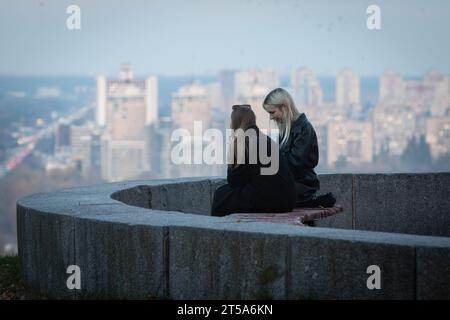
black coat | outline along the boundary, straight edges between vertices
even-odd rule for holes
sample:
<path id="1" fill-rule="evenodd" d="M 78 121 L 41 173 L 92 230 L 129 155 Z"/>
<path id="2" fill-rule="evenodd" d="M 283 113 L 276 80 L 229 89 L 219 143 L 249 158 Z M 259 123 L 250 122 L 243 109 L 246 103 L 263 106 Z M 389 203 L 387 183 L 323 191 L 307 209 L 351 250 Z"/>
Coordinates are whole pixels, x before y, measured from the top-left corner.
<path id="1" fill-rule="evenodd" d="M 295 206 L 296 195 L 293 177 L 289 170 L 287 162 L 280 153 L 278 144 L 262 133 L 260 133 L 258 128 L 255 126 L 248 129 L 255 129 L 257 133 L 257 150 L 259 150 L 259 139 L 266 139 L 267 143 L 267 155 L 270 156 L 271 144 L 275 146 L 274 150 L 279 153 L 279 165 L 278 172 L 273 175 L 261 175 L 261 168 L 270 166 L 270 163 L 265 165 L 261 163 L 258 151 L 257 164 L 252 164 L 248 162 L 249 157 L 246 153 L 246 162 L 232 169 L 228 169 L 227 178 L 227 184 L 217 189 L 214 195 L 211 213 L 214 216 L 222 216 L 233 213 L 252 213 L 287 212 L 291 211 Z"/>
<path id="2" fill-rule="evenodd" d="M 289 138 L 285 145 L 281 148 L 281 152 L 287 160 L 290 169 L 294 177 L 297 194 L 297 204 L 310 200 L 320 188 L 320 183 L 314 170 L 318 163 L 319 159 L 318 143 L 317 140 L 316 132 L 304 113 L 303 112 L 294 123 L 291 129 Z"/>

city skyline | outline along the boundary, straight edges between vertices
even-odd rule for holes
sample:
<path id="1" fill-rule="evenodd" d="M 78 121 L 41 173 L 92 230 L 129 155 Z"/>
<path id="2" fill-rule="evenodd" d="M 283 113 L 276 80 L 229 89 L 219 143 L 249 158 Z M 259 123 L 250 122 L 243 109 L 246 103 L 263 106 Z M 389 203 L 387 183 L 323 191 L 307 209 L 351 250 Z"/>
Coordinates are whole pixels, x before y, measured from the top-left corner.
<path id="1" fill-rule="evenodd" d="M 91 158 L 91 151 L 98 155 L 101 150 L 89 151 L 93 145 L 99 147 L 108 141 L 111 146 L 102 158 L 106 159 L 113 149 L 128 149 L 132 137 L 135 149 L 142 153 L 142 162 L 159 163 L 158 159 L 149 160 L 154 156 L 144 155 L 154 147 L 161 148 L 161 144 L 147 145 L 148 137 L 154 135 L 167 140 L 172 129 L 189 127 L 191 122 L 202 118 L 206 129 L 210 127 L 226 128 L 229 110 L 226 106 L 238 103 L 249 103 L 253 105 L 260 105 L 266 94 L 275 87 L 281 86 L 291 92 L 301 112 L 306 113 L 316 128 L 323 162 L 334 169 L 346 159 L 352 164 L 373 163 L 375 156 L 385 153 L 398 156 L 406 152 L 411 141 L 424 137 L 430 149 L 430 155 L 434 160 L 449 153 L 450 123 L 450 75 L 431 70 L 419 79 L 408 79 L 393 71 L 387 71 L 378 78 L 377 98 L 374 103 L 362 107 L 361 80 L 351 69 L 342 69 L 335 77 L 335 99 L 327 101 L 323 99 L 323 89 L 313 69 L 304 66 L 292 69 L 290 81 L 281 85 L 280 74 L 275 68 L 249 69 L 222 72 L 208 83 L 200 83 L 197 79 L 187 80 L 171 92 L 171 114 L 158 120 L 158 76 L 135 77 L 132 65 L 122 63 L 115 77 L 97 76 L 97 90 L 96 109 L 92 124 L 74 127 L 75 137 L 68 147 L 73 146 L 74 152 L 62 146 L 45 168 L 64 168 L 70 162 L 73 166 L 83 168 L 83 174 L 89 174 L 92 164 L 98 167 L 105 160 Z M 21 153 L 28 154 L 35 146 L 29 142 L 37 141 L 38 136 L 20 132 L 13 133 L 20 137 L 17 144 L 22 145 L 8 163 L 21 163 Z M 263 129 L 269 129 L 268 116 L 262 108 L 255 107 L 258 126 Z M 45 91 L 47 98 L 54 99 L 65 94 L 58 88 L 42 90 L 37 92 Z M 49 129 L 42 118 L 37 118 L 34 131 L 44 134 Z M 13 99 L 23 99 L 19 91 L 14 91 Z M 140 169 L 129 174 L 134 175 L 142 173 Z M 336 138 L 337 144 L 332 142 L 329 137 Z M 87 90 L 77 85 L 76 90 Z M 141 121 L 142 125 L 136 126 L 136 121 Z M 103 177 L 113 176 L 104 172 Z M 111 108 L 117 109 L 113 116 Z M 146 164 L 135 167 L 146 168 Z M 105 124 L 107 131 L 102 133 Z M 45 128 L 41 133 L 38 127 Z"/>
<path id="2" fill-rule="evenodd" d="M 450 136 L 450 77 L 432 69 L 420 79 L 406 79 L 401 75 L 391 71 L 383 73 L 379 78 L 378 98 L 375 105 L 364 111 L 361 104 L 361 87 L 360 78 L 349 69 L 342 69 L 336 77 L 335 100 L 330 102 L 324 102 L 322 88 L 312 69 L 305 67 L 292 69 L 290 82 L 285 87 L 293 96 L 301 112 L 305 112 L 316 128 L 323 161 L 332 169 L 344 161 L 353 165 L 372 164 L 376 156 L 382 154 L 401 155 L 406 152 L 411 141 L 424 137 L 431 150 L 431 156 L 435 159 L 448 153 L 448 143 Z M 190 129 L 194 121 L 201 121 L 206 129 L 211 127 L 211 112 L 216 108 L 216 122 L 225 128 L 229 111 L 227 104 L 248 103 L 255 106 L 261 104 L 266 94 L 275 87 L 280 87 L 280 74 L 276 69 L 270 68 L 250 69 L 222 72 L 212 83 L 202 84 L 196 80 L 186 83 L 172 93 L 171 114 L 169 118 L 174 128 Z M 270 129 L 269 118 L 261 106 L 254 109 L 258 126 L 262 129 Z M 122 65 L 122 68 L 130 69 L 130 65 Z M 203 174 L 201 170 L 195 174 Z"/>

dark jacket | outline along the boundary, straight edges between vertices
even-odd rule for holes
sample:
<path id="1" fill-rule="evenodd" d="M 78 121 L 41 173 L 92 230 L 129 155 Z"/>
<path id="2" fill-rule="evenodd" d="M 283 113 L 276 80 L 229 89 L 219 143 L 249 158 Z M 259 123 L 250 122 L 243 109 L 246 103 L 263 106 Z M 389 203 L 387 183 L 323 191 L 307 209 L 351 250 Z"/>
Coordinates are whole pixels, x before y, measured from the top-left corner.
<path id="1" fill-rule="evenodd" d="M 287 160 L 290 169 L 294 177 L 297 194 L 297 204 L 311 199 L 320 188 L 320 183 L 314 170 L 318 163 L 319 159 L 318 143 L 317 140 L 316 132 L 304 113 L 302 113 L 294 123 L 291 129 L 289 138 L 285 145 L 281 148 L 281 152 Z"/>
<path id="2" fill-rule="evenodd" d="M 254 129 L 257 134 L 257 149 L 248 148 L 248 140 L 247 143 L 247 151 L 257 151 L 257 163 L 253 164 L 249 163 L 249 155 L 247 152 L 245 164 L 241 164 L 233 169 L 228 169 L 227 178 L 227 184 L 219 188 L 215 192 L 211 211 L 211 215 L 216 216 L 221 216 L 233 213 L 240 213 L 245 212 L 250 213 L 289 212 L 295 207 L 296 195 L 294 181 L 293 177 L 288 167 L 286 160 L 281 156 L 278 144 L 262 133 L 260 134 L 258 127 L 254 126 L 247 129 Z M 271 146 L 279 153 L 279 165 L 277 173 L 273 175 L 261 175 L 261 168 L 271 166 L 271 164 L 262 164 L 259 155 L 259 139 L 265 139 L 267 143 L 267 155 L 270 156 Z"/>

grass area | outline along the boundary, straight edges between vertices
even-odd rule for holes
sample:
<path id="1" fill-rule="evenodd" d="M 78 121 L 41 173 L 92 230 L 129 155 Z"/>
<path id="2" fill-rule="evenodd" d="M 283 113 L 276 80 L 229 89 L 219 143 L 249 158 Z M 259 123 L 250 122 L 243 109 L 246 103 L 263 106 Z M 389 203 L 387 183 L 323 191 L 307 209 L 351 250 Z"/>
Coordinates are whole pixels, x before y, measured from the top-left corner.
<path id="1" fill-rule="evenodd" d="M 0 256 L 0 300 L 38 300 L 49 299 L 43 294 L 38 294 L 24 284 L 21 278 L 20 269 L 20 265 L 18 256 Z M 84 293 L 79 296 L 78 299 L 91 300 L 104 300 L 117 299 L 117 297 L 104 295 L 100 296 L 95 294 L 88 294 Z M 147 299 L 152 300 L 157 299 L 156 297 L 148 296 Z M 164 297 L 159 299 L 165 299 Z"/>
<path id="2" fill-rule="evenodd" d="M 5 257 L 0 257 L 0 300 L 30 299 L 43 299 L 42 295 L 37 294 L 23 284 L 20 274 L 19 259 L 17 256 L 7 256 Z"/>

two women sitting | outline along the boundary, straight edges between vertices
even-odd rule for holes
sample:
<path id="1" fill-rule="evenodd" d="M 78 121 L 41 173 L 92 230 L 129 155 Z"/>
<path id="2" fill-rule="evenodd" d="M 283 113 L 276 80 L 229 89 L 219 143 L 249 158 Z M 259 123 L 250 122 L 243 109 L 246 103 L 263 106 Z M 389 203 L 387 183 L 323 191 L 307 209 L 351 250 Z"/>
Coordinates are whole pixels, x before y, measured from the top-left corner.
<path id="1" fill-rule="evenodd" d="M 315 195 L 321 186 L 314 169 L 318 165 L 319 155 L 317 137 L 314 128 L 303 113 L 299 113 L 289 93 L 280 87 L 269 93 L 264 100 L 263 107 L 270 114 L 270 118 L 276 121 L 279 131 L 279 145 L 260 130 L 256 125 L 255 115 L 249 105 L 234 105 L 231 117 L 231 128 L 235 133 L 231 143 L 230 161 L 227 172 L 227 184 L 217 189 L 215 193 L 211 210 L 211 216 L 221 216 L 241 212 L 290 212 L 296 207 L 332 207 L 336 201 L 335 197 L 330 193 L 319 196 Z M 266 161 L 266 157 L 272 161 L 276 161 L 275 166 L 279 169 L 273 174 L 268 174 L 269 168 L 275 164 Z"/>

